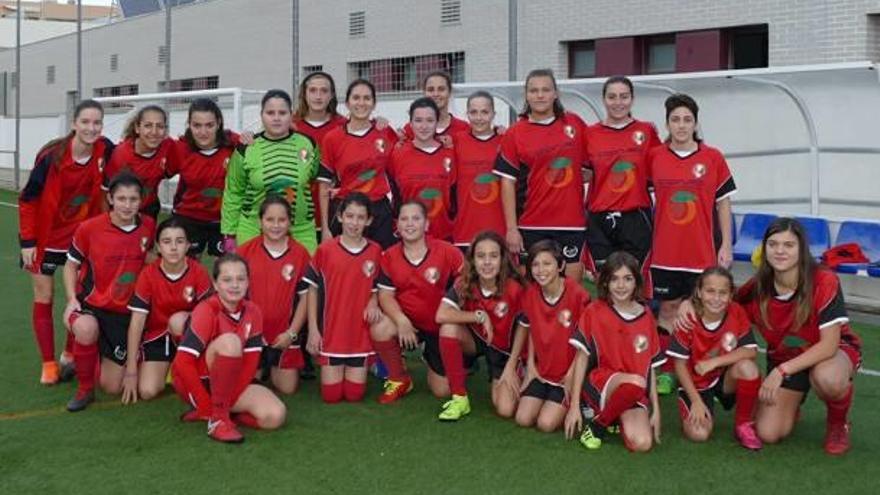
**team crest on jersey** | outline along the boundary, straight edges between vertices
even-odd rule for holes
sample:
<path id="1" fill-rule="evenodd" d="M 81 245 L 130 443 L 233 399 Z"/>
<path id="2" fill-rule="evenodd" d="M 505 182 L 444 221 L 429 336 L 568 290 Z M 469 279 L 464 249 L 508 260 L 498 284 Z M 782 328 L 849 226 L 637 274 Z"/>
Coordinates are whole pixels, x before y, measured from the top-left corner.
<path id="1" fill-rule="evenodd" d="M 370 260 L 366 260 L 362 265 L 362 272 L 366 275 L 364 276 L 370 277 L 374 274 L 375 270 L 375 265 L 374 261 Z"/>
<path id="2" fill-rule="evenodd" d="M 183 291 L 183 296 L 186 302 L 188 303 L 192 303 L 194 299 L 195 295 L 195 291 L 193 286 L 186 286 Z"/>
<path id="3" fill-rule="evenodd" d="M 384 154 L 386 149 L 385 144 L 385 140 L 381 138 L 375 140 L 375 147 L 378 152 Z"/>
<path id="4" fill-rule="evenodd" d="M 149 241 L 148 237 L 144 236 L 140 238 L 140 247 L 142 252 L 146 252 L 147 250 L 148 245 Z"/>
<path id="5" fill-rule="evenodd" d="M 443 167 L 446 173 L 450 173 L 451 171 L 452 166 L 452 162 L 451 158 L 447 157 L 443 159 Z"/>
<path id="6" fill-rule="evenodd" d="M 425 270 L 424 274 L 424 278 L 431 284 L 435 284 L 439 281 L 440 275 L 440 271 L 435 267 L 430 267 Z"/>
<path id="7" fill-rule="evenodd" d="M 736 346 L 737 342 L 736 336 L 731 332 L 726 332 L 723 336 L 721 341 L 721 345 L 722 349 L 726 352 L 730 352 L 734 350 Z"/>
<path id="8" fill-rule="evenodd" d="M 557 318 L 559 323 L 565 328 L 569 328 L 572 323 L 572 315 L 571 311 L 567 309 L 563 309 L 563 310 L 559 312 Z"/>
<path id="9" fill-rule="evenodd" d="M 282 267 L 281 274 L 283 279 L 289 282 L 293 278 L 294 270 L 294 266 L 291 264 L 286 264 Z"/>
<path id="10" fill-rule="evenodd" d="M 695 164 L 692 170 L 694 177 L 698 179 L 703 177 L 706 173 L 706 167 L 705 165 L 701 163 L 696 163 L 698 164 Z"/>
<path id="11" fill-rule="evenodd" d="M 570 125 L 566 125 L 564 128 L 564 132 L 567 137 L 571 139 L 573 139 L 575 135 L 575 131 L 574 127 Z"/>
<path id="12" fill-rule="evenodd" d="M 638 145 L 642 145 L 645 142 L 646 138 L 645 133 L 642 131 L 638 130 L 634 132 L 633 131 L 632 137 L 633 141 Z"/>
<path id="13" fill-rule="evenodd" d="M 500 301 L 494 308 L 493 312 L 498 318 L 502 318 L 506 316 L 509 310 L 509 305 L 504 301 Z"/>
<path id="14" fill-rule="evenodd" d="M 639 334 L 634 337 L 633 341 L 633 345 L 635 353 L 639 354 L 646 351 L 648 348 L 648 339 L 646 336 Z"/>

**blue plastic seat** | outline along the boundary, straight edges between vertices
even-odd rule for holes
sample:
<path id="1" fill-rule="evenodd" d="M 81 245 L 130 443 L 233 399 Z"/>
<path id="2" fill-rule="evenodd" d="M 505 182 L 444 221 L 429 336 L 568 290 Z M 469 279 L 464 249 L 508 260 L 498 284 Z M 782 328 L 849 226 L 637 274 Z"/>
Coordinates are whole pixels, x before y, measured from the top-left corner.
<path id="1" fill-rule="evenodd" d="M 841 225 L 836 241 L 836 245 L 848 243 L 857 243 L 867 258 L 873 263 L 880 261 L 880 223 L 856 221 L 843 221 Z M 846 263 L 838 266 L 837 271 L 843 273 L 854 274 L 869 268 L 868 263 Z"/>
<path id="2" fill-rule="evenodd" d="M 756 213 L 746 213 L 743 217 L 738 237 L 733 248 L 733 256 L 735 260 L 742 261 L 750 261 L 753 252 L 761 242 L 764 234 L 768 226 L 773 220 L 777 218 L 776 215 Z"/>
<path id="3" fill-rule="evenodd" d="M 872 277 L 875 277 L 880 278 L 880 265 L 872 265 L 867 268 L 868 275 Z"/>
<path id="4" fill-rule="evenodd" d="M 809 241 L 810 251 L 815 258 L 820 259 L 823 253 L 831 247 L 830 229 L 828 221 L 824 218 L 812 217 L 795 217 L 801 223 L 805 230 Z"/>

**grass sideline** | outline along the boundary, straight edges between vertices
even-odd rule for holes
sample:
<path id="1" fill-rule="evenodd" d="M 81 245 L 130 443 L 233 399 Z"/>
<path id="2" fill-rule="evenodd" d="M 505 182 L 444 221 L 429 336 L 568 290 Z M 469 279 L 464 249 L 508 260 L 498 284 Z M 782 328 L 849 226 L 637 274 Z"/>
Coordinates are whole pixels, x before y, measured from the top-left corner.
<path id="1" fill-rule="evenodd" d="M 30 288 L 27 276 L 18 269 L 17 210 L 0 205 L 0 279 L 2 284 L 0 337 L 5 349 L 0 371 L 0 493 L 211 493 L 239 491 L 257 493 L 574 493 L 691 493 L 698 490 L 714 493 L 752 493 L 765 490 L 780 493 L 868 494 L 878 492 L 872 468 L 880 455 L 880 421 L 874 412 L 880 409 L 880 377 L 857 376 L 852 452 L 840 459 L 823 454 L 824 408 L 811 394 L 805 405 L 802 418 L 793 436 L 779 446 L 768 446 L 760 453 L 746 452 L 732 440 L 732 414 L 721 413 L 713 439 L 699 446 L 682 439 L 674 399 L 663 397 L 663 443 L 648 455 L 629 454 L 617 439 L 596 452 L 587 452 L 575 442 L 565 442 L 562 435 L 522 429 L 491 415 L 484 368 L 469 381 L 474 411 L 458 424 L 443 424 L 436 420 L 440 402 L 427 392 L 421 364 L 411 360 L 417 389 L 399 404 L 381 407 L 374 401 L 380 386 L 371 380 L 365 404 L 328 406 L 321 403 L 315 382 L 307 382 L 295 396 L 283 399 L 289 408 L 289 422 L 280 432 L 246 432 L 247 440 L 242 446 L 219 445 L 206 438 L 203 425 L 182 424 L 176 418 L 185 408 L 170 391 L 158 400 L 124 407 L 115 399 L 99 393 L 99 403 L 76 416 L 62 409 L 73 392 L 72 383 L 46 389 L 38 384 L 39 366 L 30 326 Z M 856 326 L 865 343 L 865 367 L 880 369 L 880 334 L 877 327 Z M 0 191 L 0 202 L 15 203 L 15 195 Z M 56 322 L 62 310 L 61 298 L 56 299 Z"/>

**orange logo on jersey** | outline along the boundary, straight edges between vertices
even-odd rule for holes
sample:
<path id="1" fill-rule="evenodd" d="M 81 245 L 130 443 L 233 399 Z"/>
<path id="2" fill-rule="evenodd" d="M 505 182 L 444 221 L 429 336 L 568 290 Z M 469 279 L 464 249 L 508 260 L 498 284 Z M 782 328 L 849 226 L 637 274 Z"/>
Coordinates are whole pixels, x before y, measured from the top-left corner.
<path id="1" fill-rule="evenodd" d="M 364 276 L 370 277 L 372 276 L 375 270 L 375 263 L 371 260 L 366 260 L 362 265 L 362 272 L 366 275 Z"/>
<path id="2" fill-rule="evenodd" d="M 435 267 L 430 267 L 425 270 L 424 275 L 425 280 L 429 282 L 430 284 L 434 285 L 439 281 L 440 275 L 439 270 Z"/>
<path id="3" fill-rule="evenodd" d="M 142 252 L 146 252 L 149 242 L 149 238 L 145 236 L 142 236 L 140 240 L 140 247 Z"/>
<path id="4" fill-rule="evenodd" d="M 384 154 L 385 152 L 385 140 L 381 138 L 375 140 L 375 147 L 378 152 Z"/>
<path id="5" fill-rule="evenodd" d="M 565 328 L 569 328 L 572 323 L 572 315 L 571 311 L 567 309 L 563 309 L 563 310 L 559 312 L 557 318 L 559 323 Z"/>
<path id="6" fill-rule="evenodd" d="M 730 352 L 734 350 L 737 344 L 737 339 L 735 335 L 731 332 L 726 332 L 723 336 L 721 341 L 721 345 L 722 349 L 726 352 Z"/>
<path id="7" fill-rule="evenodd" d="M 645 352 L 648 348 L 648 338 L 643 335 L 639 334 L 640 335 L 635 336 L 633 340 L 633 345 L 635 353 L 638 354 Z"/>
<path id="8" fill-rule="evenodd" d="M 357 177 L 358 182 L 356 186 L 351 189 L 357 192 L 367 193 L 373 189 L 375 181 L 376 176 L 378 175 L 376 171 L 372 169 L 367 169 L 359 174 Z"/>
<path id="9" fill-rule="evenodd" d="M 570 125 L 566 125 L 563 130 L 565 134 L 568 138 L 573 139 L 575 136 L 575 131 L 574 127 Z"/>
<path id="10" fill-rule="evenodd" d="M 701 163 L 696 163 L 698 164 L 695 164 L 692 170 L 694 177 L 698 179 L 703 177 L 706 173 L 706 167 L 705 165 Z"/>
<path id="11" fill-rule="evenodd" d="M 80 194 L 72 198 L 65 207 L 60 210 L 59 215 L 65 221 L 71 222 L 84 220 L 89 211 L 89 196 Z"/>
<path id="12" fill-rule="evenodd" d="M 428 211 L 428 218 L 432 219 L 438 216 L 442 212 L 444 205 L 443 197 L 439 189 L 433 188 L 425 188 L 418 194 L 418 198 L 422 201 Z"/>
<path id="13" fill-rule="evenodd" d="M 189 303 L 193 302 L 195 294 L 194 287 L 192 286 L 186 286 L 183 291 L 183 297 L 186 302 Z"/>
<path id="14" fill-rule="evenodd" d="M 571 159 L 567 157 L 556 157 L 551 163 L 545 175 L 545 180 L 547 184 L 554 188 L 563 188 L 570 184 L 574 178 L 574 172 Z"/>
<path id="15" fill-rule="evenodd" d="M 498 318 L 502 318 L 509 312 L 509 307 L 507 303 L 501 300 L 495 307 L 493 312 Z"/>
<path id="16" fill-rule="evenodd" d="M 452 166 L 452 162 L 451 158 L 447 157 L 443 159 L 443 167 L 446 173 L 450 173 L 451 171 Z"/>
<path id="17" fill-rule="evenodd" d="M 500 191 L 500 182 L 497 176 L 492 173 L 484 173 L 476 176 L 471 187 L 470 194 L 471 199 L 477 203 L 482 204 L 490 204 L 494 202 L 498 199 Z"/>
<path id="18" fill-rule="evenodd" d="M 690 191 L 677 191 L 671 196 L 668 212 L 668 217 L 673 224 L 681 226 L 689 224 L 693 221 L 696 215 L 696 196 Z"/>
<path id="19" fill-rule="evenodd" d="M 635 182 L 635 166 L 630 162 L 622 161 L 614 164 L 609 178 L 610 190 L 616 193 L 623 193 L 631 189 Z"/>
<path id="20" fill-rule="evenodd" d="M 640 146 L 641 145 L 645 142 L 646 138 L 645 133 L 639 130 L 633 132 L 632 137 L 633 141 L 638 145 Z"/>
<path id="21" fill-rule="evenodd" d="M 284 280 L 289 282 L 293 277 L 294 271 L 294 266 L 291 264 L 286 264 L 282 267 L 281 274 L 283 279 L 284 277 Z"/>

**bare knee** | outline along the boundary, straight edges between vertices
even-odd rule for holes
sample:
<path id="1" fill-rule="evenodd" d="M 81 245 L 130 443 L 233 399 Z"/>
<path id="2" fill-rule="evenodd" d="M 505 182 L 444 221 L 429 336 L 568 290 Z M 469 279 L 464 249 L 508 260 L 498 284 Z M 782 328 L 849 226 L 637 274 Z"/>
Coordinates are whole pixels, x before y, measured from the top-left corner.
<path id="1" fill-rule="evenodd" d="M 685 428 L 684 431 L 686 437 L 690 440 L 694 442 L 700 443 L 708 441 L 710 437 L 711 433 L 711 428 Z"/>
<path id="2" fill-rule="evenodd" d="M 155 383 L 153 384 L 139 384 L 139 398 L 143 400 L 150 400 L 156 398 L 164 389 L 164 383 L 161 384 Z"/>
<path id="3" fill-rule="evenodd" d="M 515 403 L 508 401 L 504 400 L 500 400 L 495 403 L 496 414 L 503 418 L 509 418 L 513 417 L 516 411 Z"/>
<path id="4" fill-rule="evenodd" d="M 732 368 L 735 378 L 745 380 L 753 380 L 759 378 L 760 376 L 758 368 L 754 361 L 746 358 L 735 363 Z"/>
<path id="5" fill-rule="evenodd" d="M 783 440 L 790 432 L 791 428 L 785 428 L 782 424 L 758 421 L 755 426 L 756 432 L 759 438 L 766 444 L 776 444 Z"/>
<path id="6" fill-rule="evenodd" d="M 286 407 L 281 401 L 276 401 L 271 407 L 266 407 L 264 411 L 262 411 L 258 418 L 258 421 L 262 429 L 276 429 L 281 427 L 285 423 L 287 414 Z"/>
<path id="7" fill-rule="evenodd" d="M 559 422 L 556 418 L 552 418 L 542 415 L 538 417 L 536 426 L 538 430 L 542 432 L 549 433 L 556 431 L 559 427 Z"/>
<path id="8" fill-rule="evenodd" d="M 396 336 L 396 327 L 390 318 L 384 315 L 379 322 L 370 326 L 370 333 L 373 340 L 382 341 L 390 340 Z"/>
<path id="9" fill-rule="evenodd" d="M 521 409 L 516 411 L 515 420 L 517 425 L 525 428 L 529 428 L 533 426 L 535 419 L 531 414 Z"/>
<path id="10" fill-rule="evenodd" d="M 219 336 L 210 344 L 214 351 L 218 354 L 226 356 L 240 356 L 242 353 L 242 346 L 238 337 L 234 334 L 224 334 Z"/>
<path id="11" fill-rule="evenodd" d="M 449 323 L 440 325 L 439 335 L 442 337 L 459 338 L 459 326 L 455 324 L 447 324 Z"/>
<path id="12" fill-rule="evenodd" d="M 99 330 L 97 322 L 93 317 L 87 316 L 80 316 L 74 323 L 72 330 L 74 334 L 76 342 L 83 345 L 91 345 L 97 342 L 99 334 Z"/>
<path id="13" fill-rule="evenodd" d="M 653 442 L 653 440 L 649 432 L 631 435 L 627 435 L 627 445 L 632 452 L 647 452 L 651 450 Z"/>
<path id="14" fill-rule="evenodd" d="M 111 378 L 106 376 L 102 373 L 100 381 L 101 388 L 104 392 L 108 394 L 115 395 L 121 394 L 122 390 L 122 384 L 117 381 L 111 380 Z"/>
<path id="15" fill-rule="evenodd" d="M 846 394 L 850 384 L 850 378 L 844 374 L 838 373 L 818 372 L 814 370 L 810 376 L 811 381 L 818 394 L 824 399 L 829 400 L 833 400 L 841 398 Z"/>
<path id="16" fill-rule="evenodd" d="M 188 312 L 181 311 L 173 314 L 169 319 L 168 327 L 173 336 L 179 337 L 183 334 L 186 322 L 189 316 Z"/>
<path id="17" fill-rule="evenodd" d="M 297 391 L 299 383 L 298 377 L 294 376 L 293 378 L 285 380 L 281 379 L 273 380 L 273 384 L 278 392 L 285 395 L 292 395 Z"/>

